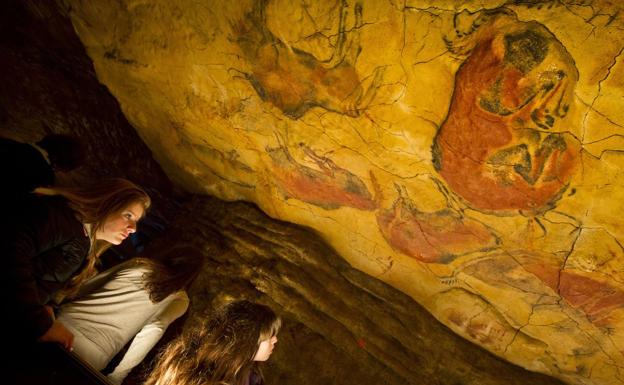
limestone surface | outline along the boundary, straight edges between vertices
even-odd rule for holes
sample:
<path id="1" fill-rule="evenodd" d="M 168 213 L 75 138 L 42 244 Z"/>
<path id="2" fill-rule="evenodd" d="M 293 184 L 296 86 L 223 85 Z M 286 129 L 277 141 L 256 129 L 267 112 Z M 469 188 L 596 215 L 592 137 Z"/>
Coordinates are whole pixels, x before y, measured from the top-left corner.
<path id="1" fill-rule="evenodd" d="M 272 217 L 312 227 L 356 269 L 380 279 L 418 301 L 440 321 L 460 335 L 512 363 L 577 384 L 624 385 L 624 187 L 622 181 L 624 139 L 624 20 L 620 2 L 604 0 L 426 1 L 354 0 L 143 1 L 100 2 L 65 0 L 72 22 L 94 64 L 99 80 L 107 86 L 171 180 L 188 189 L 225 199 L 253 201 Z"/>
<path id="2" fill-rule="evenodd" d="M 463 339 L 441 324 L 413 299 L 379 280 L 353 268 L 318 236 L 307 229 L 270 218 L 248 202 L 224 202 L 212 197 L 196 196 L 182 207 L 160 242 L 166 244 L 175 239 L 196 244 L 203 250 L 207 263 L 189 291 L 191 308 L 183 328 L 192 328 L 194 321 L 204 319 L 206 313 L 221 303 L 236 298 L 246 298 L 267 304 L 282 316 L 283 327 L 278 336 L 277 348 L 263 370 L 268 384 L 326 385 L 378 384 L 391 385 L 445 385 L 452 384 L 475 385 L 560 385 L 564 383 L 551 377 L 525 370 L 495 357 L 479 347 Z M 194 226 L 188 226 L 188 217 L 193 217 Z M 146 371 L 150 368 L 150 361 L 142 364 Z M 149 246 L 156 248 L 161 246 L 157 243 Z"/>

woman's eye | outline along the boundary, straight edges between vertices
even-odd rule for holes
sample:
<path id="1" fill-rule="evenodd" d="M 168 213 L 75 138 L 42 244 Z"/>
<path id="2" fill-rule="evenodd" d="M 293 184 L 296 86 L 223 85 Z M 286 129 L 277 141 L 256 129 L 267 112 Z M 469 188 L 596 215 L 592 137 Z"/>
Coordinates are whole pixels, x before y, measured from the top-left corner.
<path id="1" fill-rule="evenodd" d="M 125 215 L 124 213 L 124 217 L 127 219 L 131 219 L 132 217 L 133 216 L 129 213 L 126 213 Z"/>

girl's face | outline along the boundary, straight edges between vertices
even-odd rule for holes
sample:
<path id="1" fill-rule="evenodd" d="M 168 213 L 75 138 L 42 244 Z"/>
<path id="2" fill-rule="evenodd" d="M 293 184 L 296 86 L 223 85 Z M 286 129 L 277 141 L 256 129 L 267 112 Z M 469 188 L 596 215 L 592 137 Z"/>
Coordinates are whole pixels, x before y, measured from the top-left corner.
<path id="1" fill-rule="evenodd" d="M 119 245 L 124 240 L 132 233 L 136 231 L 138 221 L 140 220 L 144 213 L 144 205 L 140 202 L 136 202 L 127 206 L 119 212 L 113 214 L 108 217 L 101 228 L 96 233 L 96 239 L 103 240 L 115 245 Z"/>
<path id="2" fill-rule="evenodd" d="M 262 341 L 254 357 L 254 361 L 264 361 L 268 360 L 272 352 L 277 341 L 277 336 L 273 336 L 270 338 Z"/>

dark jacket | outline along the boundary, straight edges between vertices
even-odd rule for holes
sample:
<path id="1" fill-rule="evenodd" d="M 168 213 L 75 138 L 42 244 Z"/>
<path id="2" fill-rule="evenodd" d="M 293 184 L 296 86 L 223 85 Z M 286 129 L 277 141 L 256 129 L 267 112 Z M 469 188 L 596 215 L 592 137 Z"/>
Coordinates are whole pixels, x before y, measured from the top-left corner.
<path id="1" fill-rule="evenodd" d="M 254 370 L 252 370 L 248 379 L 247 380 L 247 385 L 262 385 L 264 384 L 262 376 L 257 372 Z"/>
<path id="2" fill-rule="evenodd" d="M 9 270 L 7 280 L 9 300 L 15 310 L 13 314 L 15 324 L 26 336 L 34 339 L 44 334 L 53 322 L 43 305 L 48 304 L 56 292 L 64 287 L 73 276 L 81 270 L 89 251 L 90 243 L 82 224 L 76 217 L 64 198 L 32 195 L 22 200 L 19 210 L 14 210 L 14 215 L 2 218 L 2 256 L 8 259 Z"/>
<path id="3" fill-rule="evenodd" d="M 53 170 L 51 166 L 40 151 L 31 144 L 19 142 L 8 138 L 0 138 L 0 176 L 4 182 L 2 190 L 2 196 L 5 201 L 32 191 L 35 187 L 49 186 L 53 185 L 55 178 Z"/>

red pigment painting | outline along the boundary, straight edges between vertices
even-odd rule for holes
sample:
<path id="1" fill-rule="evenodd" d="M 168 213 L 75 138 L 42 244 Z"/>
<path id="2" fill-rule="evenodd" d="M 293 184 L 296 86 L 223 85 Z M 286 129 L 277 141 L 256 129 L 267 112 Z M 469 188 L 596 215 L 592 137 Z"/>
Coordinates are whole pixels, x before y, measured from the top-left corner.
<path id="1" fill-rule="evenodd" d="M 377 214 L 377 222 L 385 239 L 394 249 L 423 262 L 430 263 L 448 263 L 460 255 L 476 251 L 484 251 L 495 247 L 500 241 L 483 223 L 464 217 L 449 209 L 428 213 L 418 210 L 410 199 L 402 196 L 396 200 L 392 208 L 388 210 L 380 210 Z"/>
<path id="2" fill-rule="evenodd" d="M 511 20 L 505 23 L 491 23 L 490 27 L 482 25 L 474 36 L 474 47 L 457 72 L 452 100 L 447 117 L 437 132 L 432 149 L 434 166 L 449 186 L 473 208 L 488 211 L 515 213 L 521 212 L 538 213 L 552 208 L 565 190 L 579 161 L 579 143 L 568 130 L 572 123 L 568 117 L 569 105 L 578 76 L 573 60 L 559 41 L 541 25 L 535 22 L 525 23 Z"/>
<path id="3" fill-rule="evenodd" d="M 335 209 L 345 206 L 367 211 L 377 208 L 377 203 L 361 179 L 349 171 L 339 167 L 330 159 L 326 157 L 319 156 L 306 146 L 302 145 L 306 157 L 315 163 L 319 169 L 311 168 L 297 162 L 291 155 L 286 147 L 268 148 L 267 152 L 273 161 L 274 169 L 273 175 L 281 191 L 288 197 L 293 198 L 327 209 Z"/>

